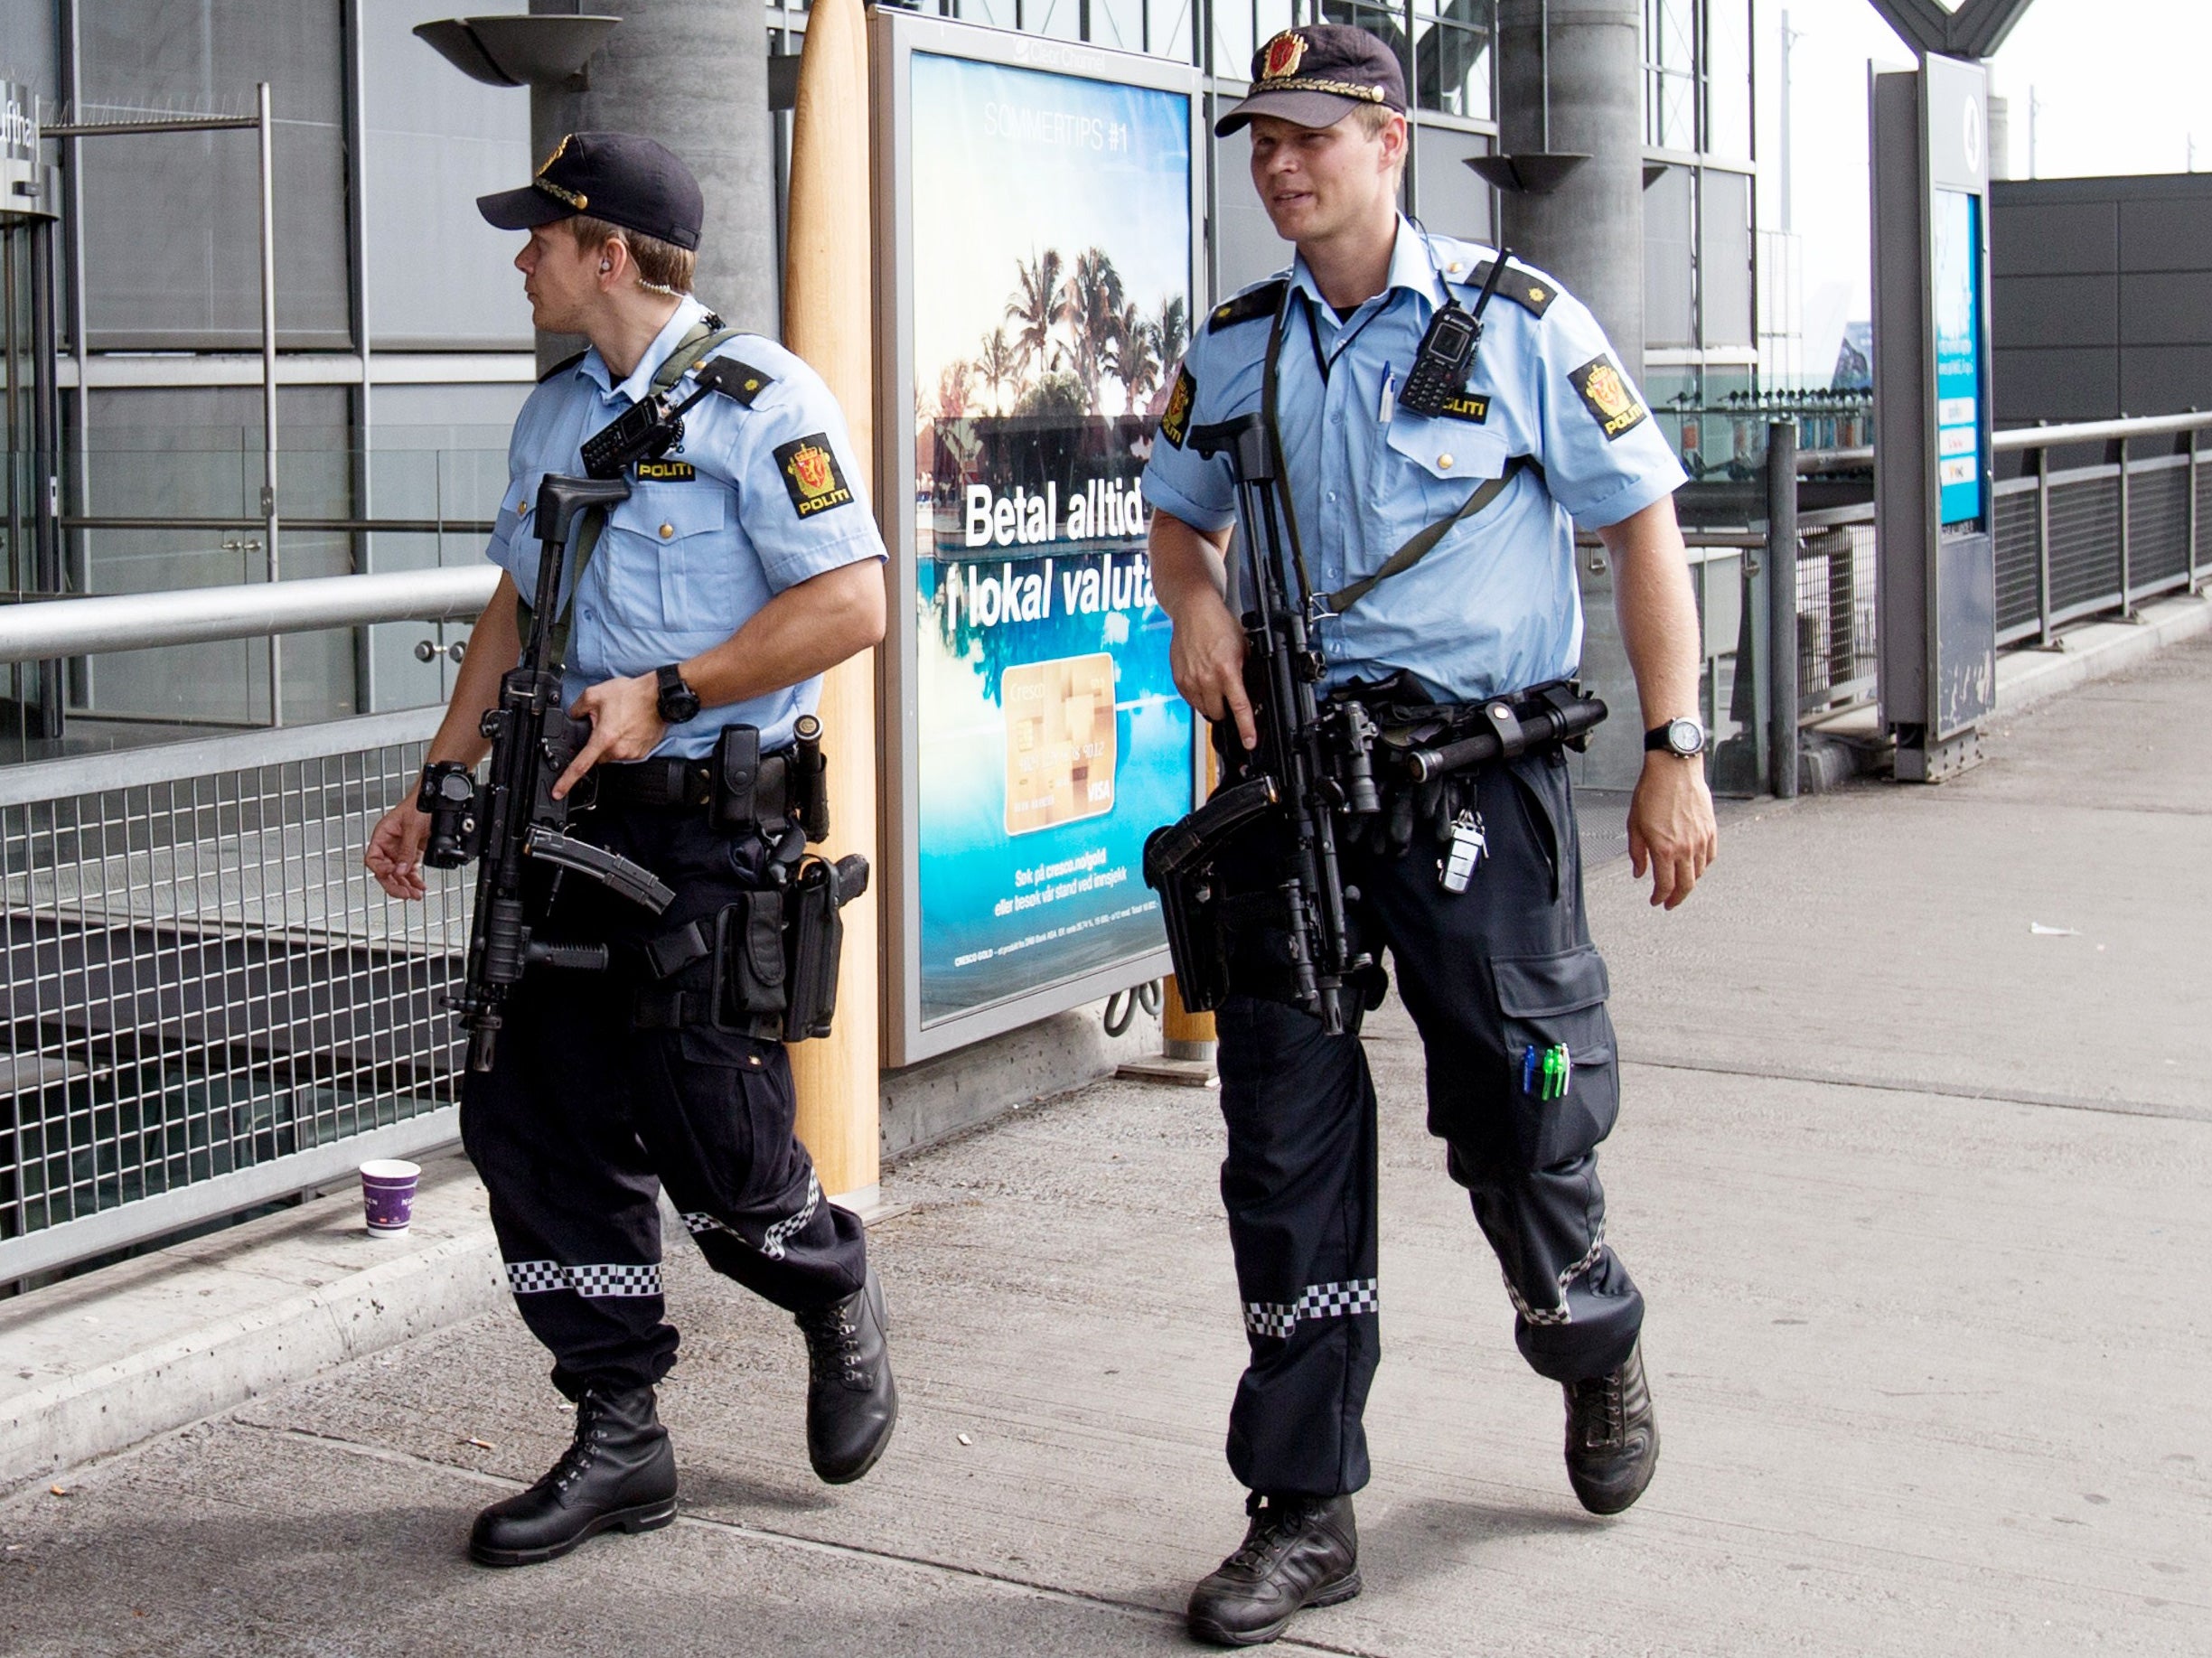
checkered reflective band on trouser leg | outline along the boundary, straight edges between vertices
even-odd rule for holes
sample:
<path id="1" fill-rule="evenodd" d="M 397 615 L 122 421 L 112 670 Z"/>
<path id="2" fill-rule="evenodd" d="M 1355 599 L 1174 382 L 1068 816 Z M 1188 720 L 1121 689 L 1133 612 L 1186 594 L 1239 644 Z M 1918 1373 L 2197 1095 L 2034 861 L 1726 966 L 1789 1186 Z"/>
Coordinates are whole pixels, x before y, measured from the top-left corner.
<path id="1" fill-rule="evenodd" d="M 1371 1314 L 1376 1310 L 1378 1287 L 1374 1279 L 1310 1286 L 1294 1301 L 1283 1303 L 1245 1303 L 1244 1322 L 1249 1335 L 1287 1341 L 1300 1321 Z"/>
<path id="2" fill-rule="evenodd" d="M 586 1298 L 660 1297 L 662 1291 L 659 1264 L 617 1264 L 567 1265 L 548 1260 L 508 1261 L 506 1269 L 511 1293 L 518 1297 L 567 1291 Z"/>
<path id="3" fill-rule="evenodd" d="M 1228 1146 L 1221 1177 L 1251 1354 L 1231 1411 L 1227 1454 L 1234 1475 L 1248 1489 L 1272 1494 L 1342 1494 L 1363 1487 L 1370 1473 L 1362 1415 L 1380 1350 L 1376 1283 L 1374 1097 L 1357 1040 L 1323 1036 L 1318 1022 L 1275 1003 L 1233 996 L 1216 1014 Z"/>

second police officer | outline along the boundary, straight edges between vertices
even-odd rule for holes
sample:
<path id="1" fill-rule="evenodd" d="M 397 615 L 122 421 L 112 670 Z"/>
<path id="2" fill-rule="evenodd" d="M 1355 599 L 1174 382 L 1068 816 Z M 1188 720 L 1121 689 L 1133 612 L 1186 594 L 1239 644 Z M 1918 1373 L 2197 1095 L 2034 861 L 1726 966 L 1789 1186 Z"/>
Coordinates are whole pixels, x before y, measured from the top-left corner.
<path id="1" fill-rule="evenodd" d="M 1251 94 L 1217 123 L 1222 136 L 1250 125 L 1252 181 L 1277 232 L 1297 248 L 1290 270 L 1221 304 L 1198 332 L 1170 395 L 1144 480 L 1155 585 L 1171 618 L 1177 686 L 1202 713 L 1256 742 L 1224 562 L 1236 501 L 1227 457 L 1201 458 L 1192 431 L 1265 408 L 1268 377 L 1297 547 L 1341 613 L 1317 624 L 1329 686 L 1395 679 L 1401 697 L 1462 706 L 1507 698 L 1573 675 L 1583 640 L 1572 537 L 1578 524 L 1598 534 L 1613 563 L 1621 626 L 1649 736 L 1628 823 L 1633 866 L 1658 905 L 1680 904 L 1716 852 L 1715 820 L 1700 760 L 1698 619 L 1671 498 L 1684 474 L 1589 311 L 1540 271 L 1510 262 L 1497 285 L 1471 371 L 1430 415 L 1396 407 L 1426 329 L 1441 306 L 1476 307 L 1494 250 L 1425 230 L 1396 210 L 1408 135 L 1401 65 L 1381 40 L 1348 25 L 1313 25 L 1276 34 L 1253 57 Z M 1428 1121 L 1501 1265 L 1523 1357 L 1566 1394 L 1568 1475 L 1585 1507 L 1612 1514 L 1636 1502 L 1652 1475 L 1659 1441 L 1638 1344 L 1644 1302 L 1625 1265 L 1607 1246 L 1595 1154 L 1618 1108 L 1605 966 L 1589 938 L 1568 763 L 1555 745 L 1449 780 L 1458 825 L 1487 843 L 1457 893 L 1442 878 L 1448 844 L 1429 830 L 1349 848 L 1343 875 L 1364 948 L 1389 955 L 1428 1056 Z M 1271 1641 L 1301 1607 L 1348 1599 L 1361 1586 L 1351 1497 L 1370 1477 L 1362 1415 L 1377 1358 L 1376 1101 L 1354 1026 L 1338 1037 L 1282 998 L 1279 966 L 1233 940 L 1232 993 L 1216 1016 L 1227 1151 L 1221 1176 L 1251 1354 L 1230 1413 L 1228 1461 L 1249 1496 L 1246 1541 L 1191 1597 L 1193 1633 L 1224 1644 Z M 1425 557 L 1356 591 L 1421 529 L 1448 523 Z M 1550 1073 L 1528 1058 L 1561 1051 Z"/>
<path id="2" fill-rule="evenodd" d="M 584 335 L 590 348 L 548 371 L 523 407 L 510 447 L 511 481 L 488 550 L 505 573 L 474 631 L 429 759 L 475 764 L 486 750 L 477 724 L 520 652 L 517 593 L 534 593 L 539 548 L 529 518 L 545 473 L 580 473 L 584 441 L 712 358 L 743 365 L 688 412 L 680 447 L 638 466 L 579 571 L 569 574 L 565 698 L 592 734 L 556 790 L 595 775 L 598 801 L 574 829 L 651 870 L 676 895 L 658 919 L 575 881 L 532 923 L 557 939 L 610 943 L 613 970 L 597 975 L 532 970 L 510 1003 L 493 1070 L 467 1077 L 462 1106 L 463 1139 L 485 1185 L 511 1292 L 529 1328 L 554 1354 L 553 1382 L 576 1405 L 576 1442 L 537 1485 L 483 1511 L 470 1541 L 479 1562 L 513 1566 L 556 1557 L 600 1529 L 651 1529 L 673 1518 L 677 1471 L 652 1391 L 675 1360 L 679 1335 L 663 1316 L 659 1194 L 664 1187 L 711 1267 L 795 1315 L 811 1354 L 806 1437 L 815 1471 L 833 1484 L 860 1477 L 880 1456 L 896 1417 L 882 1301 L 859 1218 L 828 1200 L 794 1129 L 794 1081 L 783 1043 L 725 1017 L 716 1000 L 715 919 L 765 883 L 762 838 L 717 825 L 714 754 L 726 727 L 755 728 L 763 779 L 779 766 L 829 668 L 879 642 L 885 626 L 884 555 L 839 407 L 818 375 L 775 342 L 726 329 L 689 291 L 704 211 L 699 188 L 680 159 L 651 140 L 611 132 L 567 136 L 527 186 L 479 200 L 490 224 L 530 233 L 517 261 L 539 330 Z M 388 893 L 419 899 L 428 821 L 410 797 L 378 823 L 365 860 Z"/>

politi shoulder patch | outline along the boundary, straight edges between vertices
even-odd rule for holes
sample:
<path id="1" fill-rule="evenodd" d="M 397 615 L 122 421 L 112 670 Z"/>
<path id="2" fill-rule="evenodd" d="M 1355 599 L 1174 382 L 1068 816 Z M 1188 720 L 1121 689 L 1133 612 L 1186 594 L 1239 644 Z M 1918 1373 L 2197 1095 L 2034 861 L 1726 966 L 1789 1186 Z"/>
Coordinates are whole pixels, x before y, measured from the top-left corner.
<path id="1" fill-rule="evenodd" d="M 852 501 L 855 496 L 843 476 L 825 433 L 815 433 L 775 447 L 774 453 L 797 516 L 803 520 Z"/>
<path id="2" fill-rule="evenodd" d="M 1613 441 L 1647 419 L 1648 413 L 1618 368 L 1608 356 L 1599 356 L 1570 372 L 1570 380 L 1608 441 Z"/>
<path id="3" fill-rule="evenodd" d="M 1159 420 L 1158 432 L 1170 445 L 1179 449 L 1183 448 L 1195 403 L 1197 389 L 1195 379 L 1186 364 L 1180 368 Z"/>
<path id="4" fill-rule="evenodd" d="M 1207 326 L 1209 333 L 1255 319 L 1273 316 L 1279 307 L 1288 282 L 1278 278 L 1261 284 L 1237 295 L 1219 305 L 1210 314 Z"/>

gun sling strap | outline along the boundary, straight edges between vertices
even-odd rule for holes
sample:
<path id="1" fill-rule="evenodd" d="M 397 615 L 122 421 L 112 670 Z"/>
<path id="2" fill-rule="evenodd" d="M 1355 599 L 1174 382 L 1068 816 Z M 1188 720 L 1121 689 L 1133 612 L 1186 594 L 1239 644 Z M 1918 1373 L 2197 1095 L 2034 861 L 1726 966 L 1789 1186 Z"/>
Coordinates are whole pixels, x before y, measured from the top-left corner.
<path id="1" fill-rule="evenodd" d="M 565 669 L 574 602 L 605 525 L 605 510 L 593 507 L 580 516 L 573 557 L 566 575 L 567 601 L 553 623 L 548 642 L 550 660 L 557 671 Z M 739 334 L 741 330 L 713 326 L 704 320 L 688 333 L 652 377 L 649 395 L 661 396 L 671 391 L 680 379 L 712 351 Z M 530 624 L 531 608 L 528 600 L 517 595 L 518 633 L 527 639 Z"/>
<path id="2" fill-rule="evenodd" d="M 1289 306 L 1294 295 L 1304 301 L 1302 291 L 1289 286 L 1272 323 L 1263 365 L 1262 412 L 1277 473 L 1284 482 L 1279 497 L 1300 592 L 1312 615 L 1339 617 L 1365 597 L 1380 582 L 1418 566 L 1457 523 L 1480 512 L 1501 496 L 1520 472 L 1527 468 L 1541 475 L 1541 468 L 1530 456 L 1511 456 L 1499 475 L 1480 484 L 1458 508 L 1427 525 L 1402 542 L 1375 572 L 1327 594 L 1312 597 L 1277 421 L 1278 366 Z"/>

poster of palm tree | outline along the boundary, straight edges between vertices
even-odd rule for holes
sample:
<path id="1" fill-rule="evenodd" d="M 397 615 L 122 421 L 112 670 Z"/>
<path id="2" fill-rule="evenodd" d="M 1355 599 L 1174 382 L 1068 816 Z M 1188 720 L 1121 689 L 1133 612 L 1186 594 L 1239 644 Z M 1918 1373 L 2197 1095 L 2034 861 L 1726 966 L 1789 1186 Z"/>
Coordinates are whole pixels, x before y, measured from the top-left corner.
<path id="1" fill-rule="evenodd" d="M 1143 837 L 1191 805 L 1192 721 L 1168 671 L 1168 624 L 1151 591 L 1140 478 L 1160 405 L 1188 338 L 1192 258 L 1192 99 L 1186 94 L 916 50 L 910 61 L 914 472 L 914 527 L 922 1016 L 924 1025 L 1158 949 L 1158 905 L 1140 876 Z"/>

